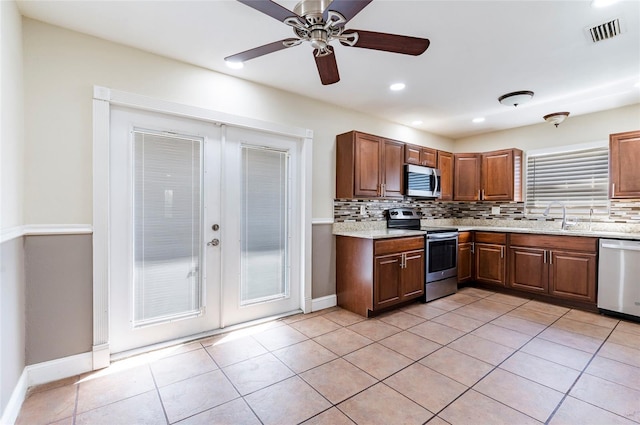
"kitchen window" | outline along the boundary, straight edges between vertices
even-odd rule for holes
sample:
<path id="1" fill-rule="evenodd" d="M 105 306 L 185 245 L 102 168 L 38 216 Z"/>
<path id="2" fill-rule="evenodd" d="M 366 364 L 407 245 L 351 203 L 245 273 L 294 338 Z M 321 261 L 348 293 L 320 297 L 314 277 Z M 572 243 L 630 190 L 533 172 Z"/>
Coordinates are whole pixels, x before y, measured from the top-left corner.
<path id="1" fill-rule="evenodd" d="M 552 201 L 559 201 L 567 207 L 567 213 L 574 215 L 607 215 L 609 203 L 608 198 L 608 146 L 606 142 L 598 142 L 590 144 L 569 146 L 558 148 L 536 150 L 527 152 L 525 210 L 528 215 L 541 215 Z M 553 214 L 561 212 L 561 207 L 550 209 Z"/>

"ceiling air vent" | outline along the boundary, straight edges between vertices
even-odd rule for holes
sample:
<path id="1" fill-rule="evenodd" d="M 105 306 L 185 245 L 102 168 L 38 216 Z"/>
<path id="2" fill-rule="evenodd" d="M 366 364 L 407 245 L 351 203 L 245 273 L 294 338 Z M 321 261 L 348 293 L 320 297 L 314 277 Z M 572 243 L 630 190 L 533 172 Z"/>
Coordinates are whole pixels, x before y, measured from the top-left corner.
<path id="1" fill-rule="evenodd" d="M 621 29 L 620 20 L 617 18 L 612 20 L 590 28 L 586 29 L 591 40 L 595 43 L 618 36 L 622 33 Z"/>

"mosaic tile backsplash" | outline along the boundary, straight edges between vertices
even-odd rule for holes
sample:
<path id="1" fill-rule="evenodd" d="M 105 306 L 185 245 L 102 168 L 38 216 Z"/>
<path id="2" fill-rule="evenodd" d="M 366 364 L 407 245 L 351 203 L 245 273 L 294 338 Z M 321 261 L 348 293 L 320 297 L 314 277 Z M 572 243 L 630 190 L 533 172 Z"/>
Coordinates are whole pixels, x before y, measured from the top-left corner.
<path id="1" fill-rule="evenodd" d="M 526 217 L 524 202 L 451 202 L 416 200 L 347 199 L 334 199 L 334 222 L 368 222 L 385 221 L 384 211 L 391 208 L 408 207 L 418 209 L 423 213 L 423 219 L 470 219 L 503 220 L 554 221 L 558 218 Z M 640 224 L 640 199 L 632 199 L 630 200 L 610 200 L 610 206 L 609 215 L 594 217 L 593 222 L 607 222 Z M 588 217 L 579 221 L 589 221 Z"/>

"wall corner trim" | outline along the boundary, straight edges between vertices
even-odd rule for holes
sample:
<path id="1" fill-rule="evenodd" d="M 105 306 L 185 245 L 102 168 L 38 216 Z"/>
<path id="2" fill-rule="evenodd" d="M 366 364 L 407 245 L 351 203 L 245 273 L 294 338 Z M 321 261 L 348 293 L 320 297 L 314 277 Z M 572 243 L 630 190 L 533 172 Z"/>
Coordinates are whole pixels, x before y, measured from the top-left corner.
<path id="1" fill-rule="evenodd" d="M 3 229 L 0 232 L 0 244 L 24 236 L 24 226 L 14 226 L 9 228 Z"/>
<path id="2" fill-rule="evenodd" d="M 14 424 L 18 416 L 27 393 L 28 387 L 28 373 L 25 367 L 13 391 L 0 419 L 0 424 Z"/>
<path id="3" fill-rule="evenodd" d="M 331 295 L 312 299 L 312 312 L 336 306 L 337 304 L 337 295 Z"/>

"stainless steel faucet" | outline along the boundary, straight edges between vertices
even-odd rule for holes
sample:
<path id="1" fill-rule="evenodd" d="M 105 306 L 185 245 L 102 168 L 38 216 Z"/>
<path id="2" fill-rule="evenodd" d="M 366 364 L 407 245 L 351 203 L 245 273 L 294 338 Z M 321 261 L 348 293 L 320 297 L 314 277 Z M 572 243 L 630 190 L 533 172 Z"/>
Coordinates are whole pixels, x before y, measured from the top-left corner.
<path id="1" fill-rule="evenodd" d="M 543 213 L 544 217 L 548 216 L 550 209 L 554 204 L 562 207 L 562 224 L 561 229 L 566 231 L 567 227 L 566 214 L 566 206 L 564 203 L 557 201 L 551 201 Z"/>

